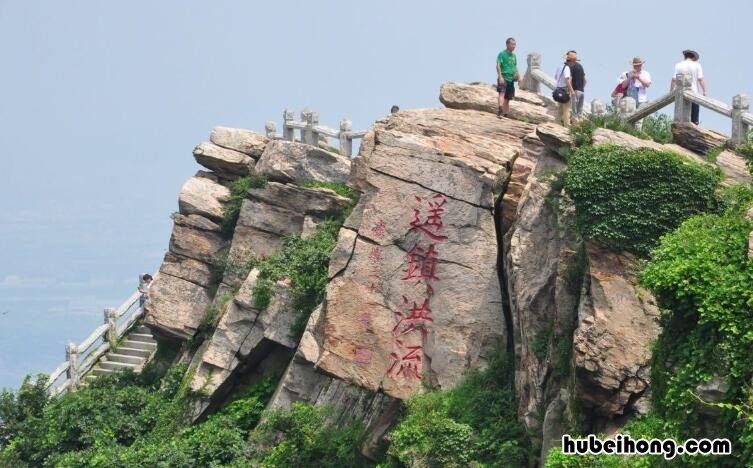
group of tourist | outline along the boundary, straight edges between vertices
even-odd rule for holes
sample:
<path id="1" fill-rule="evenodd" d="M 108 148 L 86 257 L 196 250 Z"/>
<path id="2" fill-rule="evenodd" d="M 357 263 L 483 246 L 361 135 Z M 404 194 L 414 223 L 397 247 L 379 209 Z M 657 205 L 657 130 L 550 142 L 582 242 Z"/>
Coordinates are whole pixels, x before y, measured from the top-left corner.
<path id="1" fill-rule="evenodd" d="M 585 98 L 586 75 L 575 50 L 570 50 L 565 54 L 563 66 L 558 66 L 555 75 L 556 86 L 553 95 L 559 106 L 557 121 L 568 128 L 572 124 L 579 124 L 583 118 L 583 106 Z M 515 97 L 515 82 L 521 80 L 517 65 L 517 58 L 515 54 L 516 40 L 511 37 L 506 40 L 506 48 L 498 54 L 496 63 L 497 75 L 498 106 L 497 115 L 500 118 L 508 116 L 510 102 Z M 647 90 L 652 84 L 651 74 L 643 68 L 645 61 L 636 56 L 631 62 L 632 68 L 619 76 L 617 84 L 612 93 L 613 103 L 616 108 L 623 97 L 630 97 L 634 99 L 638 108 L 649 102 Z M 679 74 L 691 75 L 691 90 L 697 94 L 700 88 L 703 95 L 707 96 L 707 89 L 698 53 L 689 49 L 683 51 L 684 60 L 675 65 L 670 91 L 677 86 L 675 77 Z M 699 105 L 693 102 L 691 112 L 691 120 L 694 124 L 699 125 Z"/>

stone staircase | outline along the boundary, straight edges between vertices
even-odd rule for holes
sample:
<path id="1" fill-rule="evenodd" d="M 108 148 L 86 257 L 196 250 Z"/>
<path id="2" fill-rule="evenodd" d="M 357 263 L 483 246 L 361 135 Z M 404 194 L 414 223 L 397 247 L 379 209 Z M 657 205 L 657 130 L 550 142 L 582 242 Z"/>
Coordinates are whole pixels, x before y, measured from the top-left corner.
<path id="1" fill-rule="evenodd" d="M 154 338 L 149 328 L 143 325 L 139 325 L 131 331 L 119 345 L 116 349 L 110 351 L 104 356 L 99 361 L 85 378 L 85 382 L 90 382 L 100 375 L 106 375 L 129 369 L 137 373 L 141 371 L 147 362 L 149 362 L 156 352 L 157 346 L 157 342 Z"/>

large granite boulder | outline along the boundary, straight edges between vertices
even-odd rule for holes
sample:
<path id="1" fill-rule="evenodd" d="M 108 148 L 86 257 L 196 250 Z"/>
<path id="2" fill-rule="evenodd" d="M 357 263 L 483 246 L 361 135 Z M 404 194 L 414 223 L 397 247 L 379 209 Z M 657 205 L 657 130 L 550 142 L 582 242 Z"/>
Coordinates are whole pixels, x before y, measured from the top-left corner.
<path id="1" fill-rule="evenodd" d="M 489 113 L 443 109 L 402 112 L 376 124 L 371 141 L 364 141 L 354 183 L 366 189 L 354 213 L 360 220 L 353 234 L 341 236 L 341 259 L 351 247 L 348 263 L 329 281 L 322 319 L 324 335 L 316 367 L 347 382 L 403 399 L 421 390 L 422 382 L 445 389 L 457 383 L 468 368 L 485 367 L 488 357 L 504 347 L 506 332 L 498 272 L 496 266 L 498 250 L 493 212 L 495 175 L 516 159 L 522 149 L 522 138 L 534 129 L 513 121 L 508 126 Z"/>
<path id="2" fill-rule="evenodd" d="M 163 333 L 183 339 L 190 338 L 195 333 L 211 302 L 209 291 L 211 279 L 211 267 L 218 259 L 221 253 L 227 246 L 227 242 L 220 232 L 218 226 L 207 219 L 197 215 L 176 215 L 168 251 L 159 270 L 159 276 L 153 281 L 145 307 L 147 311 L 146 323 Z"/>
<path id="3" fill-rule="evenodd" d="M 204 142 L 195 147 L 193 154 L 197 162 L 203 166 L 213 171 L 218 175 L 224 178 L 232 179 L 249 174 L 249 169 L 253 162 L 252 158 L 246 154 L 219 146 L 208 142 Z"/>
<path id="4" fill-rule="evenodd" d="M 563 157 L 565 151 L 569 151 L 575 148 L 575 140 L 569 130 L 569 129 L 557 124 L 549 123 L 537 126 L 536 130 L 536 134 L 542 142 L 548 148 Z"/>
<path id="5" fill-rule="evenodd" d="M 578 325 L 574 337 L 574 349 L 576 394 L 585 408 L 594 414 L 607 419 L 636 412 L 649 406 L 639 400 L 647 398 L 645 393 L 649 384 L 649 364 L 652 344 L 657 338 L 660 332 L 659 318 L 660 314 L 652 295 L 638 285 L 635 273 L 634 259 L 628 254 L 614 252 L 593 243 L 587 243 L 588 267 L 584 289 L 578 312 Z"/>
<path id="6" fill-rule="evenodd" d="M 184 215 L 197 215 L 214 220 L 222 220 L 224 211 L 224 206 L 230 199 L 230 192 L 226 187 L 205 177 L 195 177 L 188 178 L 182 187 L 179 196 L 179 212 Z"/>
<path id="7" fill-rule="evenodd" d="M 703 128 L 691 123 L 672 123 L 672 129 L 673 141 L 679 145 L 690 150 L 699 155 L 705 155 L 711 150 L 725 145 L 730 137 L 719 132 Z"/>
<path id="8" fill-rule="evenodd" d="M 255 167 L 256 172 L 268 175 L 271 180 L 282 182 L 299 182 L 309 180 L 316 180 L 346 183 L 350 172 L 350 158 L 324 150 L 316 146 L 281 140 L 274 140 L 267 144 Z"/>
<path id="9" fill-rule="evenodd" d="M 210 135 L 210 141 L 215 145 L 231 150 L 243 153 L 255 159 L 259 158 L 263 152 L 265 147 L 269 140 L 267 137 L 250 130 L 218 126 L 213 129 Z"/>
<path id="10" fill-rule="evenodd" d="M 494 85 L 482 83 L 474 83 L 468 84 L 451 82 L 442 84 L 440 91 L 440 102 L 449 108 L 464 110 L 476 110 L 496 114 L 498 105 L 498 94 Z M 554 115 L 547 99 L 535 93 L 518 89 L 515 98 L 510 104 L 510 118 L 535 124 L 554 121 Z"/>

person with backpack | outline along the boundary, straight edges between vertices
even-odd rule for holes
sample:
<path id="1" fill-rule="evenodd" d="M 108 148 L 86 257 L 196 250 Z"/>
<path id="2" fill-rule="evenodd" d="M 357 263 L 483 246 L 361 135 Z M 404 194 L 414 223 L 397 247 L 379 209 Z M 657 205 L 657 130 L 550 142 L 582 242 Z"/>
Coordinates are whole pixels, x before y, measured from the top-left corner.
<path id="1" fill-rule="evenodd" d="M 572 50 L 566 54 L 566 62 L 571 71 L 572 87 L 574 91 L 574 94 L 571 99 L 572 113 L 572 119 L 573 123 L 580 123 L 583 117 L 584 94 L 584 90 L 586 83 L 586 76 L 583 68 L 579 61 L 576 51 Z"/>
<path id="2" fill-rule="evenodd" d="M 514 52 L 516 45 L 516 40 L 510 36 L 506 41 L 506 48 L 498 54 L 496 63 L 497 77 L 498 106 L 497 115 L 498 118 L 505 117 L 509 114 L 509 102 L 515 97 L 515 88 L 514 83 L 519 80 L 519 75 L 517 67 L 517 58 Z"/>
<path id="3" fill-rule="evenodd" d="M 559 104 L 557 122 L 566 127 L 570 127 L 571 119 L 571 113 L 572 105 L 570 102 L 576 95 L 572 82 L 572 76 L 571 69 L 565 61 L 562 67 L 557 70 L 555 74 L 556 87 L 553 93 L 553 99 Z M 569 54 L 565 54 L 565 59 L 567 60 Z"/>

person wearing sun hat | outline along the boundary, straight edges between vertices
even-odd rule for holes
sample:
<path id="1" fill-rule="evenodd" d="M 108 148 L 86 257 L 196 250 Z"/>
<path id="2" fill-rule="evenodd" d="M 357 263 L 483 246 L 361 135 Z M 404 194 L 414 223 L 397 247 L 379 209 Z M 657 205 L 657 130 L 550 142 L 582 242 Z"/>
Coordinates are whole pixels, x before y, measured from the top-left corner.
<path id="1" fill-rule="evenodd" d="M 676 83 L 676 76 L 679 74 L 686 74 L 691 75 L 691 90 L 695 93 L 699 93 L 698 88 L 700 84 L 703 96 L 707 96 L 707 89 L 702 68 L 699 62 L 699 53 L 693 50 L 687 49 L 682 52 L 685 59 L 675 65 L 673 77 L 671 83 L 671 90 L 674 90 Z M 692 103 L 691 108 L 691 122 L 698 126 L 699 123 L 699 113 L 700 107 L 697 103 Z"/>
<path id="2" fill-rule="evenodd" d="M 651 84 L 651 76 L 649 72 L 642 67 L 646 62 L 637 56 L 632 59 L 632 70 L 622 74 L 620 80 L 623 86 L 627 91 L 626 96 L 631 97 L 636 100 L 636 108 L 640 107 L 648 102 L 647 89 Z M 636 122 L 636 128 L 641 129 L 641 122 Z"/>
<path id="3" fill-rule="evenodd" d="M 575 94 L 571 99 L 572 113 L 572 120 L 576 123 L 580 122 L 583 116 L 584 90 L 586 83 L 586 76 L 583 68 L 581 64 L 576 51 L 571 50 L 566 53 L 565 59 L 571 71 L 571 80 L 573 89 Z"/>

